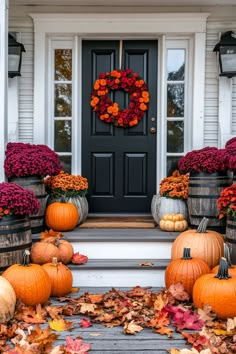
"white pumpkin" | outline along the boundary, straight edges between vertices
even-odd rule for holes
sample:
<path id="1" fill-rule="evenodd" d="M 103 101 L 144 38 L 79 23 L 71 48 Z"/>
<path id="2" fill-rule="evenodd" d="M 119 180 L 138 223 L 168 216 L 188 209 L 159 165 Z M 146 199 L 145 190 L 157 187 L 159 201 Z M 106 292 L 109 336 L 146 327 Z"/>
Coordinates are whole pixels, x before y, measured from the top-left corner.
<path id="1" fill-rule="evenodd" d="M 185 201 L 180 199 L 176 199 L 163 197 L 158 194 L 153 196 L 151 206 L 151 211 L 153 218 L 158 225 L 164 214 L 183 214 L 186 221 L 187 219 L 188 221 L 188 211 L 187 206 Z"/>
<path id="2" fill-rule="evenodd" d="M 9 321 L 14 316 L 16 301 L 16 295 L 14 290 L 12 286 L 8 280 L 1 276 L 0 277 L 0 323 L 3 323 Z"/>

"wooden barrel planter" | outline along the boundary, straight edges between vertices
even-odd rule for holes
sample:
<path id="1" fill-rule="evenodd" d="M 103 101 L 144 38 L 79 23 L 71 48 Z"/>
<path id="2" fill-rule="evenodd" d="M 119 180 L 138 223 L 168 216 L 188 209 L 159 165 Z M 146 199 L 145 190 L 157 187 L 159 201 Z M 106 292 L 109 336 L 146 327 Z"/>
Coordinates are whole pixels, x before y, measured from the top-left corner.
<path id="1" fill-rule="evenodd" d="M 179 214 L 183 214 L 186 220 L 188 220 L 188 211 L 187 206 L 185 201 L 180 199 L 176 199 L 163 197 L 158 194 L 153 196 L 151 204 L 151 211 L 153 218 L 158 225 L 160 221 L 161 220 L 163 215 L 172 213 Z"/>
<path id="2" fill-rule="evenodd" d="M 23 215 L 19 215 L 13 216 L 3 216 L 0 220 L 0 271 L 2 271 L 13 264 L 18 263 L 22 261 L 23 254 L 26 249 L 30 249 L 32 245 L 32 239 L 31 224 L 29 216 Z"/>
<path id="3" fill-rule="evenodd" d="M 207 173 L 191 173 L 189 180 L 189 187 L 187 203 L 189 215 L 189 223 L 192 228 L 197 228 L 202 218 L 205 217 L 209 219 L 208 224 L 208 229 L 211 229 L 221 233 L 225 233 L 226 227 L 226 223 L 225 219 L 219 219 L 218 216 L 219 212 L 217 206 L 217 200 L 220 196 L 220 192 L 227 187 L 232 184 L 232 178 L 225 172 L 216 172 L 211 174 Z"/>
<path id="4" fill-rule="evenodd" d="M 31 226 L 32 232 L 33 234 L 38 233 L 45 230 L 45 215 L 47 199 L 48 195 L 45 190 L 45 186 L 44 184 L 43 177 L 39 176 L 30 176 L 26 177 L 15 177 L 10 179 L 10 182 L 13 182 L 20 185 L 24 188 L 28 190 L 30 190 L 34 192 L 36 198 L 39 200 L 40 204 L 40 208 L 39 212 L 35 215 L 30 215 Z"/>
<path id="5" fill-rule="evenodd" d="M 72 203 L 77 207 L 79 215 L 78 225 L 82 224 L 87 218 L 88 214 L 88 202 L 86 196 L 76 196 L 74 197 L 66 198 L 66 201 Z M 57 201 L 60 201 L 61 198 L 59 197 L 54 197 L 53 195 L 49 195 L 47 202 L 47 205 Z"/>
<path id="6" fill-rule="evenodd" d="M 226 227 L 225 240 L 229 248 L 230 254 L 231 263 L 236 264 L 236 218 L 229 216 L 227 216 L 226 221 Z"/>

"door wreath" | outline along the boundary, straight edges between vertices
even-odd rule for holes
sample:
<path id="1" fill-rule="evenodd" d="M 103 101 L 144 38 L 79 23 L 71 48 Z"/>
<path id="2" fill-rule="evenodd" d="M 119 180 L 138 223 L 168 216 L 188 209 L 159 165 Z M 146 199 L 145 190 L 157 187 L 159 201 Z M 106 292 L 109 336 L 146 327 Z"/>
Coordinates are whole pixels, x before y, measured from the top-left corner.
<path id="1" fill-rule="evenodd" d="M 149 106 L 149 94 L 146 83 L 139 77 L 137 73 L 129 69 L 125 70 L 114 70 L 110 72 L 102 73 L 99 75 L 99 79 L 96 80 L 93 87 L 93 91 L 91 95 L 91 101 L 90 103 L 93 108 L 93 110 L 102 121 L 112 124 L 115 126 L 125 128 L 137 125 L 144 115 L 145 111 L 147 111 Z M 108 95 L 110 91 L 123 90 L 129 94 L 129 108 L 121 110 L 119 107 L 118 103 L 112 101 Z"/>

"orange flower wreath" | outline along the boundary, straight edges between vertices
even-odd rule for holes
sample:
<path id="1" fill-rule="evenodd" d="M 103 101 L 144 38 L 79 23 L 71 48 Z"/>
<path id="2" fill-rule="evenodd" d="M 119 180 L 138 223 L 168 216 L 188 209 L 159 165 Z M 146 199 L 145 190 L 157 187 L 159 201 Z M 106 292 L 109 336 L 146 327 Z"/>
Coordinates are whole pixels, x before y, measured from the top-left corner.
<path id="1" fill-rule="evenodd" d="M 124 71 L 120 70 L 114 70 L 110 72 L 103 73 L 99 75 L 99 79 L 96 80 L 93 87 L 94 89 L 91 96 L 91 101 L 90 103 L 93 108 L 93 110 L 101 120 L 119 127 L 131 127 L 137 125 L 139 121 L 143 118 L 144 114 L 148 109 L 149 103 L 149 94 L 145 82 L 139 77 L 137 73 L 128 69 Z M 108 95 L 111 90 L 123 90 L 129 94 L 129 109 L 120 110 L 118 103 L 112 101 Z"/>

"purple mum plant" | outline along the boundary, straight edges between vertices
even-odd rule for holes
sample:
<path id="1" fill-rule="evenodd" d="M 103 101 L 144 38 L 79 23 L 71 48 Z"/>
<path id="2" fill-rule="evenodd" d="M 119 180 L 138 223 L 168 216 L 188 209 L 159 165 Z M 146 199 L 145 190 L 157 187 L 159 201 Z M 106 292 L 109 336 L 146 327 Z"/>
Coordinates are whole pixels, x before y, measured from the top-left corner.
<path id="1" fill-rule="evenodd" d="M 60 162 L 59 155 L 49 148 L 48 146 L 40 144 L 36 145 L 37 144 L 13 143 L 8 143 L 6 148 L 4 166 L 5 172 L 8 178 L 17 177 L 23 177 L 35 175 L 43 176 L 50 175 L 56 175 L 62 170 L 62 166 Z"/>
<path id="2" fill-rule="evenodd" d="M 236 137 L 235 137 L 227 141 L 225 146 L 227 157 L 228 169 L 232 171 L 236 170 Z"/>
<path id="3" fill-rule="evenodd" d="M 226 152 L 226 149 L 218 149 L 215 147 L 206 147 L 199 150 L 194 150 L 188 153 L 184 156 L 178 161 L 178 166 L 180 171 L 185 174 L 188 173 L 200 172 L 207 173 L 211 173 L 223 171 L 226 171 L 228 167 L 228 160 Z"/>
<path id="4" fill-rule="evenodd" d="M 34 215 L 38 213 L 40 208 L 40 204 L 36 197 L 35 197 L 33 192 L 25 189 L 19 185 L 12 182 L 2 182 L 0 185 L 0 220 L 3 216 L 10 215 L 23 215 L 28 214 L 26 215 L 34 214 Z"/>

